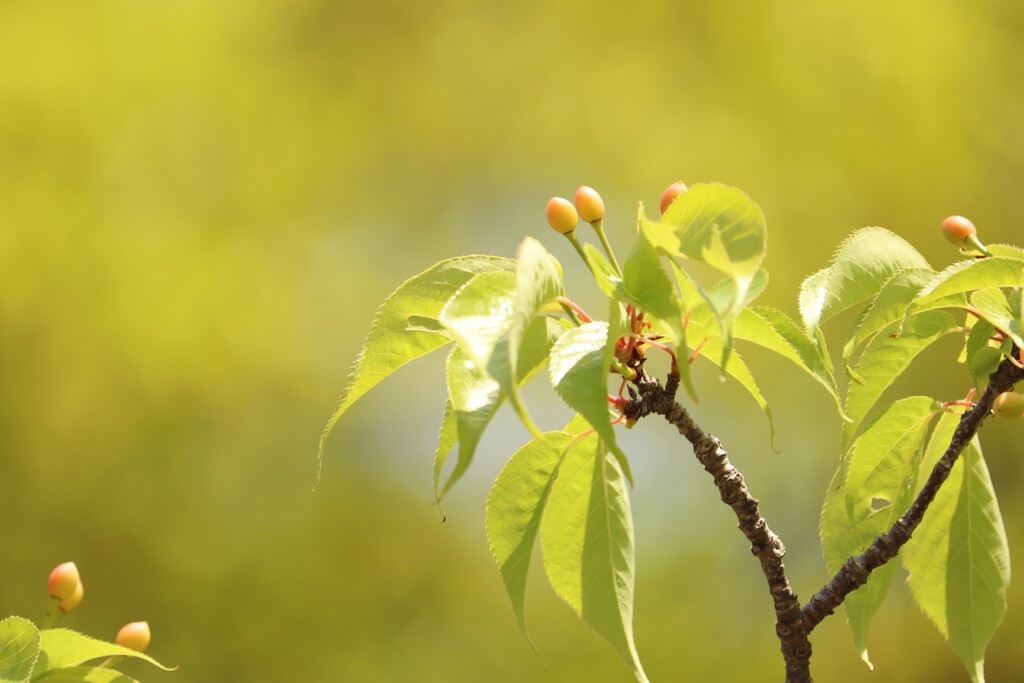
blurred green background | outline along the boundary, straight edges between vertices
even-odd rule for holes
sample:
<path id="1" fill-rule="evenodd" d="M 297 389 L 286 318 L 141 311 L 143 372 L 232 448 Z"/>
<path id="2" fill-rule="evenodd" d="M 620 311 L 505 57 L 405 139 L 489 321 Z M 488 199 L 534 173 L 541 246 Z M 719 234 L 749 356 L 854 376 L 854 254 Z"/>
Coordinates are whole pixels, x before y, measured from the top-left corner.
<path id="1" fill-rule="evenodd" d="M 444 394 L 441 357 L 420 361 L 361 401 L 333 434 L 319 490 L 312 494 L 315 445 L 378 303 L 403 279 L 460 252 L 511 255 L 524 235 L 536 234 L 566 265 L 571 291 L 582 302 L 597 300 L 567 245 L 544 225 L 544 202 L 585 182 L 605 194 L 612 242 L 626 249 L 638 199 L 653 207 L 669 181 L 722 181 L 744 188 L 768 215 L 771 285 L 763 300 L 796 316 L 796 289 L 851 229 L 881 224 L 905 236 L 938 268 L 958 258 L 936 230 L 948 213 L 971 216 L 988 242 L 1021 241 L 1024 206 L 1024 5 L 1012 2 L 716 3 L 514 3 L 288 0 L 34 2 L 0 1 L 0 418 L 0 613 L 42 619 L 47 571 L 60 561 L 76 560 L 86 582 L 86 601 L 64 623 L 104 638 L 132 619 L 152 622 L 154 656 L 182 667 L 175 675 L 131 669 L 148 681 L 626 681 L 628 669 L 552 595 L 536 571 L 527 607 L 540 658 L 520 636 L 483 537 L 483 506 L 490 481 L 526 434 L 504 410 L 486 437 L 470 475 L 447 500 L 445 524 L 431 498 L 431 457 Z M 783 678 L 767 591 L 734 521 L 692 456 L 668 426 L 653 420 L 623 437 L 634 462 L 638 566 L 636 640 L 652 680 L 763 681 Z M 794 586 L 804 599 L 826 579 L 816 534 L 817 512 L 837 458 L 839 421 L 824 391 L 767 356 L 747 354 L 776 412 L 780 453 L 770 451 L 766 424 L 752 401 L 705 366 L 696 366 L 703 399 L 696 416 L 725 442 L 786 545 Z M 897 582 L 873 629 L 874 675 L 859 663 L 841 615 L 814 633 L 818 681 L 965 681 L 967 675 Z M 1016 564 L 1024 563 L 1021 425 L 986 424 L 984 437 Z M 932 348 L 894 392 L 958 398 L 967 387 L 953 339 Z M 1024 678 L 1024 591 L 1013 585 L 1008 616 L 989 651 L 990 681 Z M 560 427 L 568 412 L 540 386 L 527 395 L 546 428 Z M 849 318 L 826 329 L 839 338 Z"/>

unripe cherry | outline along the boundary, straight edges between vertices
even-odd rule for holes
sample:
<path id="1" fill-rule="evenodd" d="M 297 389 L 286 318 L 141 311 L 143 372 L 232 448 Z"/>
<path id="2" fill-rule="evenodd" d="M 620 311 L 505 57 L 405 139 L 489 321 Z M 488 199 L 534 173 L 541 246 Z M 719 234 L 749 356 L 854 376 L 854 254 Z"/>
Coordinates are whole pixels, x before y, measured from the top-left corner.
<path id="1" fill-rule="evenodd" d="M 605 206 L 602 198 L 598 192 L 589 186 L 580 186 L 577 190 L 574 197 L 575 208 L 578 212 L 580 218 L 586 222 L 591 223 L 602 220 L 605 214 Z"/>
<path id="2" fill-rule="evenodd" d="M 970 220 L 962 216 L 950 216 L 942 221 L 942 231 L 947 240 L 959 247 L 964 253 L 973 250 L 987 256 L 991 255 L 983 243 L 977 238 L 977 229 Z"/>
<path id="3" fill-rule="evenodd" d="M 74 591 L 70 596 L 62 600 L 59 605 L 60 610 L 65 614 L 75 609 L 80 603 L 84 595 L 84 585 L 79 581 Z"/>
<path id="4" fill-rule="evenodd" d="M 1000 394 L 995 400 L 993 406 L 993 411 L 996 416 L 1006 419 L 1018 419 L 1024 416 L 1024 395 L 1010 391 Z"/>
<path id="5" fill-rule="evenodd" d="M 578 217 L 577 210 L 570 201 L 560 197 L 552 197 L 547 204 L 546 213 L 547 220 L 550 226 L 556 231 L 562 234 L 573 232 L 578 222 Z"/>
<path id="6" fill-rule="evenodd" d="M 681 181 L 677 181 L 677 182 L 670 184 L 663 192 L 660 202 L 660 209 L 662 214 L 664 214 L 677 197 L 684 193 L 688 190 L 687 186 Z"/>
<path id="7" fill-rule="evenodd" d="M 147 648 L 151 639 L 151 634 L 149 624 L 144 621 L 128 623 L 119 630 L 115 639 L 117 644 L 137 652 L 144 652 Z"/>
<path id="8" fill-rule="evenodd" d="M 978 234 L 976 228 L 970 220 L 962 216 L 954 216 L 946 217 L 942 223 L 942 233 L 950 242 L 959 247 L 964 246 L 965 241 L 969 236 Z"/>
<path id="9" fill-rule="evenodd" d="M 57 598 L 63 601 L 71 597 L 80 583 L 80 575 L 74 562 L 65 562 L 54 568 L 49 576 L 48 585 L 49 593 L 52 597 Z"/>

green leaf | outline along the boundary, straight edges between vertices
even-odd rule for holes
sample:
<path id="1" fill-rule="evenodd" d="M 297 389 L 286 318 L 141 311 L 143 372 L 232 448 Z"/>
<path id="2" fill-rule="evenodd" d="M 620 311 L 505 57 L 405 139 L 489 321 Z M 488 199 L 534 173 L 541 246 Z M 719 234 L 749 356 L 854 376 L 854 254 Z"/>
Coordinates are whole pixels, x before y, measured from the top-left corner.
<path id="1" fill-rule="evenodd" d="M 997 244 L 993 245 L 986 245 L 991 255 L 997 257 L 1010 258 L 1024 261 L 1024 249 L 1014 245 Z"/>
<path id="2" fill-rule="evenodd" d="M 340 396 L 336 409 L 326 425 L 319 443 L 317 476 L 319 480 L 326 439 L 337 422 L 352 404 L 389 375 L 405 364 L 447 343 L 450 339 L 441 327 L 438 318 L 445 304 L 461 286 L 479 273 L 494 271 L 511 271 L 516 267 L 513 260 L 490 256 L 464 256 L 443 261 L 405 282 L 389 296 L 378 310 L 370 331 L 352 368 L 348 384 Z"/>
<path id="3" fill-rule="evenodd" d="M 609 641 L 631 667 L 637 680 L 646 683 L 647 679 L 637 654 L 632 633 L 634 586 L 634 543 L 632 517 L 625 479 L 616 459 L 608 456 L 600 438 L 593 434 L 583 438 L 566 452 L 551 490 L 541 524 L 543 559 L 548 579 L 557 594 L 571 606 L 581 619 Z"/>
<path id="4" fill-rule="evenodd" d="M 755 273 L 759 270 L 767 250 L 767 231 L 764 217 L 759 207 L 743 192 L 735 188 L 717 184 L 698 184 L 676 199 L 662 217 L 661 223 L 675 227 L 675 234 L 679 241 L 678 250 L 675 255 L 701 261 L 731 276 L 736 280 L 739 299 L 743 298 Z"/>
<path id="5" fill-rule="evenodd" d="M 547 432 L 542 439 L 534 439 L 514 453 L 495 481 L 488 498 L 486 512 L 486 529 L 489 546 L 510 599 L 519 626 L 526 637 L 530 640 L 525 618 L 525 599 L 526 585 L 533 547 L 550 490 L 563 455 L 574 437 L 566 432 Z"/>
<path id="6" fill-rule="evenodd" d="M 552 386 L 567 404 L 583 416 L 594 428 L 618 459 L 627 477 L 632 482 L 632 476 L 624 453 L 619 449 L 609 415 L 608 391 L 609 357 L 606 352 L 609 340 L 609 323 L 595 321 L 569 330 L 559 338 L 552 348 L 549 369 Z M 619 304 L 613 303 L 612 310 L 617 312 Z M 618 329 L 620 321 L 613 321 Z"/>
<path id="7" fill-rule="evenodd" d="M 116 644 L 101 641 L 68 629 L 47 629 L 40 632 L 42 652 L 37 669 L 33 674 L 34 678 L 46 672 L 69 667 L 75 667 L 91 660 L 115 656 L 122 656 L 143 660 L 165 671 L 173 670 L 147 655 Z"/>
<path id="8" fill-rule="evenodd" d="M 511 326 L 515 301 L 516 273 L 507 271 L 492 271 L 479 274 L 462 286 L 451 298 L 439 315 L 439 320 L 462 351 L 478 368 L 486 368 L 499 341 L 507 335 Z"/>
<path id="9" fill-rule="evenodd" d="M 507 362 L 486 366 L 487 372 L 502 385 L 521 420 L 535 437 L 540 435 L 540 430 L 533 422 L 520 398 L 517 366 L 523 341 L 532 320 L 543 307 L 554 299 L 564 294 L 561 272 L 557 260 L 535 239 L 528 237 L 521 244 L 517 252 L 516 287 L 512 315 L 512 322 L 509 332 Z"/>
<path id="10" fill-rule="evenodd" d="M 844 415 L 837 385 L 828 359 L 824 357 L 826 349 L 814 341 L 787 316 L 782 312 L 770 307 L 757 307 L 743 311 L 737 319 L 733 335 L 738 339 L 749 341 L 772 351 L 791 361 L 806 372 L 826 389 L 835 401 L 840 415 Z"/>
<path id="11" fill-rule="evenodd" d="M 897 272 L 884 282 L 879 292 L 870 305 L 866 307 L 851 329 L 843 351 L 843 362 L 848 365 L 857 348 L 887 326 L 902 319 L 909 304 L 920 291 L 936 274 L 934 270 L 921 268 L 914 268 Z"/>
<path id="12" fill-rule="evenodd" d="M 449 355 L 447 366 L 448 400 L 455 419 L 455 435 L 444 435 L 444 423 L 441 435 L 451 441 L 441 457 L 435 456 L 435 495 L 439 501 L 462 476 L 470 464 L 480 439 L 508 392 L 491 376 L 478 370 L 475 364 L 467 358 L 461 348 L 455 347 Z M 549 350 L 564 328 L 555 320 L 536 316 L 532 321 L 520 345 L 520 360 L 516 371 L 518 384 L 525 383 L 547 361 Z M 441 471 L 455 439 L 459 442 L 457 465 L 441 488 L 437 489 Z M 498 341 L 489 363 L 493 369 L 498 363 L 508 367 L 508 339 Z"/>
<path id="13" fill-rule="evenodd" d="M 893 275 L 908 268 L 930 269 L 929 263 L 906 240 L 882 227 L 869 227 L 854 232 L 840 245 L 829 267 L 810 276 L 803 283 L 800 294 L 800 312 L 807 329 L 816 327 L 846 309 L 874 297 Z"/>
<path id="14" fill-rule="evenodd" d="M 975 683 L 984 682 L 983 660 L 986 648 L 1006 611 L 1006 591 L 1010 578 L 1010 559 L 1006 536 L 997 501 L 976 436 L 964 450 L 913 536 L 901 553 L 903 564 L 909 573 L 908 584 L 916 602 L 946 638 L 953 650 L 963 662 Z M 947 449 L 958 421 L 958 415 L 946 414 L 941 419 L 932 437 L 922 464 L 922 480 Z"/>
<path id="15" fill-rule="evenodd" d="M 40 652 L 40 633 L 31 621 L 17 616 L 11 616 L 0 621 L 0 683 L 20 683 L 28 681 Z"/>
<path id="16" fill-rule="evenodd" d="M 83 666 L 64 668 L 50 671 L 36 680 L 44 681 L 48 683 L 137 683 L 136 680 L 116 670 L 108 668 Z"/>
<path id="17" fill-rule="evenodd" d="M 1004 287 L 1024 287 L 1024 262 L 1018 259 L 1003 257 L 992 257 L 957 262 L 948 267 L 934 277 L 930 283 L 924 287 L 912 303 L 907 312 L 907 316 L 921 311 L 948 306 L 947 297 L 980 289 Z"/>
<path id="18" fill-rule="evenodd" d="M 880 415 L 855 443 L 845 465 L 841 463 L 829 486 L 822 512 L 820 531 L 826 562 L 830 572 L 836 573 L 847 560 L 865 550 L 876 536 L 887 531 L 909 505 L 917 470 L 916 454 L 922 442 L 921 437 L 938 406 L 931 398 L 911 397 L 893 403 Z M 870 668 L 867 646 L 870 621 L 885 598 L 896 570 L 896 563 L 890 562 L 875 570 L 865 585 L 847 596 L 844 605 L 857 652 Z"/>
<path id="19" fill-rule="evenodd" d="M 842 450 L 845 454 L 864 418 L 886 389 L 903 373 L 918 354 L 942 336 L 959 329 L 952 315 L 944 311 L 929 311 L 913 316 L 905 325 L 901 336 L 894 338 L 884 332 L 875 336 L 866 346 L 854 369 L 862 379 L 864 383 L 850 383 L 846 397 L 845 412 L 851 421 L 843 425 Z"/>
<path id="20" fill-rule="evenodd" d="M 701 339 L 698 355 L 706 358 L 721 369 L 722 350 L 724 343 L 721 337 L 716 335 L 716 322 L 707 305 L 703 304 L 691 314 L 689 328 L 692 338 Z M 756 382 L 749 368 L 740 355 L 734 352 L 728 366 L 723 373 L 733 377 L 752 396 L 767 418 L 770 430 L 770 438 L 774 449 L 774 423 L 771 409 Z M 750 332 L 750 328 L 744 327 L 744 332 Z M 688 362 L 684 359 L 681 363 Z"/>
<path id="21" fill-rule="evenodd" d="M 433 479 L 435 500 L 439 503 L 442 497 L 440 484 L 441 476 L 444 466 L 452 450 L 458 441 L 458 427 L 455 413 L 450 398 L 446 401 L 439 433 L 438 443 L 434 456 Z"/>
<path id="22" fill-rule="evenodd" d="M 969 318 L 974 321 L 966 340 L 963 357 L 975 387 L 980 391 L 987 385 L 989 376 L 995 372 L 1002 357 L 1002 352 L 996 347 L 991 345 L 990 338 L 995 332 L 994 326 L 989 321 Z"/>
<path id="23" fill-rule="evenodd" d="M 976 290 L 971 297 L 971 303 L 982 315 L 984 319 L 1009 336 L 1019 348 L 1024 348 L 1024 317 L 1021 310 L 1021 293 L 1020 289 L 1014 289 L 1008 294 L 998 288 Z"/>

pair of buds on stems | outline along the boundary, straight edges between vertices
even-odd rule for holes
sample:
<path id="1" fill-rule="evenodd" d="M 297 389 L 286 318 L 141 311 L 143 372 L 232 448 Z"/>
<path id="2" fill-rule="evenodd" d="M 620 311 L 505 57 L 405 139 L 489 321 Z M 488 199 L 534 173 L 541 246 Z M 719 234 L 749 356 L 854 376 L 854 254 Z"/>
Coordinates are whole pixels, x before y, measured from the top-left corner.
<path id="1" fill-rule="evenodd" d="M 603 199 L 597 191 L 588 186 L 580 186 L 575 193 L 573 202 L 560 197 L 551 197 L 546 208 L 546 215 L 548 223 L 554 230 L 567 238 L 586 264 L 590 267 L 589 261 L 575 235 L 575 228 L 581 218 L 592 225 L 598 235 L 604 250 L 616 272 L 621 274 L 621 270 L 607 240 L 603 227 L 603 220 L 605 213 L 605 207 Z M 659 203 L 663 214 L 676 198 L 687 191 L 687 187 L 681 180 L 668 186 L 663 193 Z"/>
<path id="2" fill-rule="evenodd" d="M 48 582 L 48 588 L 51 599 L 50 609 L 46 620 L 46 627 L 52 626 L 63 615 L 75 609 L 80 603 L 84 595 L 84 587 L 78 570 L 74 562 L 65 562 L 54 568 L 50 574 Z M 117 644 L 138 652 L 143 652 L 148 647 L 151 637 L 150 627 L 146 621 L 128 623 L 120 629 L 115 638 Z"/>

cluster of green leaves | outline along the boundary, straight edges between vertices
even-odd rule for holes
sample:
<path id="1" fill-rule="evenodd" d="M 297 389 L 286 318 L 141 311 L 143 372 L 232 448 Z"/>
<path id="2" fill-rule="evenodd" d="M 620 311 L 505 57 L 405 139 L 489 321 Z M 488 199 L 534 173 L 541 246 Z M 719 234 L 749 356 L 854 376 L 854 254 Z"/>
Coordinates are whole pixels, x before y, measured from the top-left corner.
<path id="1" fill-rule="evenodd" d="M 962 358 L 976 388 L 982 389 L 1004 355 L 1022 341 L 1021 288 L 1024 284 L 1024 250 L 1002 244 L 990 248 L 992 258 L 967 258 L 937 273 L 909 243 L 883 228 L 857 230 L 839 247 L 830 265 L 805 279 L 800 295 L 800 310 L 806 328 L 820 338 L 820 325 L 846 309 L 863 306 L 848 334 L 841 358 L 850 380 L 843 407 L 846 418 L 841 437 L 841 461 L 828 490 L 821 515 L 821 540 L 830 571 L 837 571 L 848 558 L 863 551 L 879 535 L 888 530 L 904 512 L 949 444 L 959 418 L 930 397 L 912 396 L 875 408 L 883 393 L 923 350 L 944 335 L 961 334 L 966 338 Z M 1009 581 L 1009 553 L 998 507 L 977 437 L 962 454 L 963 466 L 956 467 L 901 556 L 913 597 L 924 613 L 936 624 L 975 681 L 983 681 L 984 651 L 1005 611 L 1005 591 Z M 896 573 L 897 563 L 890 563 L 873 572 L 866 586 L 849 595 L 844 603 L 857 650 L 868 666 L 867 638 L 870 621 L 884 599 Z"/>
<path id="2" fill-rule="evenodd" d="M 447 364 L 448 393 L 434 463 L 434 491 L 440 501 L 470 465 L 479 440 L 499 406 L 507 399 L 535 438 L 512 455 L 493 486 L 487 505 L 487 536 L 521 628 L 528 637 L 524 608 L 526 579 L 538 533 L 545 571 L 555 592 L 621 653 L 640 682 L 646 680 L 632 637 L 634 542 L 627 483 L 632 482 L 629 461 L 617 443 L 607 392 L 616 341 L 631 334 L 625 306 L 641 310 L 680 357 L 681 382 L 692 396 L 696 394 L 685 359 L 691 347 L 735 379 L 752 395 L 771 421 L 771 412 L 747 365 L 733 347 L 737 339 L 763 346 L 794 362 L 824 387 L 841 404 L 826 346 L 778 310 L 750 305 L 768 284 L 763 264 L 768 236 L 762 212 L 745 194 L 731 187 L 698 184 L 677 199 L 657 222 L 647 218 L 641 206 L 635 242 L 619 272 L 611 259 L 589 243 L 583 249 L 598 287 L 607 297 L 608 321 L 585 321 L 568 311 L 561 266 L 536 240 L 527 237 L 514 260 L 490 256 L 466 256 L 443 261 L 405 282 L 381 306 L 346 387 L 320 441 L 320 462 L 328 432 L 355 401 L 404 364 L 452 342 Z M 520 397 L 520 387 L 546 365 L 553 389 L 577 414 L 564 429 L 544 432 L 535 424 Z M 725 276 L 711 286 L 703 286 L 688 271 L 690 262 L 707 264 Z M 457 448 L 456 463 L 444 477 L 449 454 Z"/>
<path id="3" fill-rule="evenodd" d="M 149 656 L 116 644 L 98 640 L 69 629 L 55 628 L 39 630 L 30 620 L 13 616 L 0 621 L 0 683 L 26 683 L 38 681 L 49 683 L 134 683 L 134 679 L 109 666 L 116 661 L 128 658 L 140 659 L 164 670 L 171 670 Z M 97 660 L 106 660 L 98 665 L 89 663 Z"/>

